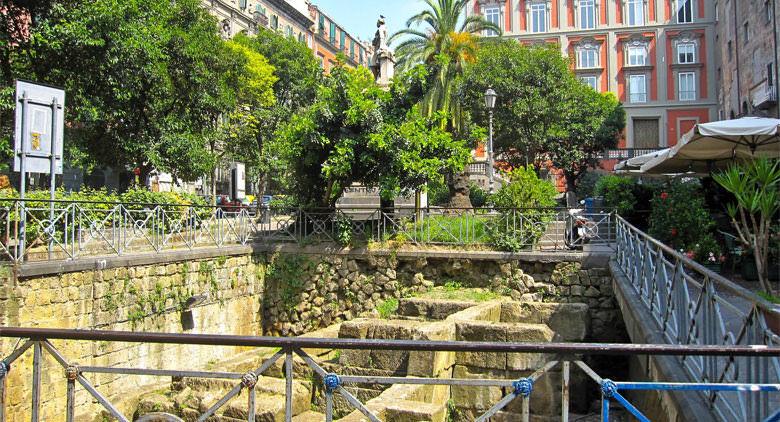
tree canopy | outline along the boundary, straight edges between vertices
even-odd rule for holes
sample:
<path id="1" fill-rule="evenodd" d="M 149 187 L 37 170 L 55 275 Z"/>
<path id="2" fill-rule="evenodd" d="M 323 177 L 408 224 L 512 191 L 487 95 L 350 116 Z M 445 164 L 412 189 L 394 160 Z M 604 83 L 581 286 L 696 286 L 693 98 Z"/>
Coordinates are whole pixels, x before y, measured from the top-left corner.
<path id="1" fill-rule="evenodd" d="M 67 159 L 74 164 L 110 166 L 117 168 L 140 168 L 143 175 L 154 168 L 172 173 L 176 177 L 190 181 L 210 171 L 217 164 L 210 147 L 220 124 L 220 117 L 233 112 L 242 100 L 239 96 L 252 96 L 262 104 L 272 99 L 272 69 L 259 57 L 250 55 L 236 44 L 231 48 L 218 34 L 216 19 L 209 15 L 198 0 L 97 0 L 88 2 L 52 1 L 49 8 L 34 16 L 28 41 L 9 50 L 4 80 L 26 78 L 65 87 L 68 97 L 66 112 L 67 130 Z"/>
<path id="2" fill-rule="evenodd" d="M 625 115 L 621 105 L 611 93 L 601 94 L 582 84 L 570 70 L 568 61 L 560 53 L 559 46 L 538 46 L 528 47 L 511 40 L 494 40 L 481 48 L 473 65 L 467 68 L 459 91 L 478 124 L 486 124 L 488 117 L 484 102 L 484 92 L 491 86 L 498 94 L 494 115 L 494 150 L 499 157 L 514 167 L 551 161 L 555 166 L 564 170 L 570 183 L 574 182 L 587 167 L 594 164 L 597 154 L 606 149 L 615 147 L 625 123 Z"/>
<path id="3" fill-rule="evenodd" d="M 421 188 L 436 174 L 462 167 L 467 161 L 469 153 L 465 142 L 457 141 L 439 127 L 440 114 L 431 119 L 423 116 L 416 107 L 400 114 L 396 106 L 408 92 L 397 87 L 385 92 L 377 85 L 372 74 L 366 68 L 350 69 L 338 65 L 324 79 L 311 106 L 292 116 L 289 123 L 283 127 L 274 143 L 274 151 L 284 158 L 292 172 L 292 190 L 303 206 L 333 206 L 345 188 L 356 182 L 372 187 L 380 186 L 383 198 L 388 199 L 399 193 Z M 394 83 L 404 83 L 399 78 Z"/>

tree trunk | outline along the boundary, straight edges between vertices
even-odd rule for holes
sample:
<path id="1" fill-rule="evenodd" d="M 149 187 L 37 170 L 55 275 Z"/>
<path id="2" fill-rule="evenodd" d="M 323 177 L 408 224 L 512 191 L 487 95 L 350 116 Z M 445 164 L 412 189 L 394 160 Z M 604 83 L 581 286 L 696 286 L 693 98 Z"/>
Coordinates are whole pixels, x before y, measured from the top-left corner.
<path id="1" fill-rule="evenodd" d="M 216 207 L 217 184 L 216 180 L 217 178 L 218 166 L 215 166 L 212 171 L 210 183 L 211 201 L 211 205 Z"/>
<path id="2" fill-rule="evenodd" d="M 447 180 L 450 196 L 450 200 L 449 207 L 454 208 L 471 209 L 472 205 L 470 200 L 469 177 L 465 168 L 463 171 L 453 174 L 448 175 Z"/>

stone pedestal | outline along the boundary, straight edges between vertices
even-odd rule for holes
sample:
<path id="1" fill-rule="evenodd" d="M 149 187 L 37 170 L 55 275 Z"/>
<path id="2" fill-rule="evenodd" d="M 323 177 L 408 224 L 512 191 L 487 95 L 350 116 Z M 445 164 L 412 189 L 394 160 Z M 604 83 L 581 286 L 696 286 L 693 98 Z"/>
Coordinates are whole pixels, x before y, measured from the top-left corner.
<path id="1" fill-rule="evenodd" d="M 392 52 L 388 50 L 379 50 L 375 56 L 374 73 L 378 84 L 383 87 L 387 87 L 394 76 L 394 70 L 396 61 Z"/>

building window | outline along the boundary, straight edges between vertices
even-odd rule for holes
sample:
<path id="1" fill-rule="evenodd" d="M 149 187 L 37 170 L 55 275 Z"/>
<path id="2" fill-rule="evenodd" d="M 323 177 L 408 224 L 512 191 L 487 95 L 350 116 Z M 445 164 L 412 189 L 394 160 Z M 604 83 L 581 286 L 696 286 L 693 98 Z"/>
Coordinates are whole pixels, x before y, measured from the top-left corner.
<path id="1" fill-rule="evenodd" d="M 677 45 L 678 59 L 678 64 L 688 64 L 695 63 L 695 45 L 692 43 L 681 43 Z"/>
<path id="2" fill-rule="evenodd" d="M 339 47 L 342 52 L 345 51 L 346 45 L 346 33 L 342 30 L 340 33 L 340 38 Z"/>
<path id="3" fill-rule="evenodd" d="M 319 15 L 319 32 L 321 36 L 324 36 L 325 32 L 325 20 L 324 15 Z"/>
<path id="4" fill-rule="evenodd" d="M 596 5 L 595 0 L 579 0 L 579 9 L 578 13 L 580 21 L 580 29 L 592 29 L 596 27 Z"/>
<path id="5" fill-rule="evenodd" d="M 728 60 L 731 61 L 733 57 L 733 53 L 732 42 L 730 39 L 727 43 L 727 46 Z"/>
<path id="6" fill-rule="evenodd" d="M 292 37 L 294 36 L 294 32 L 292 26 L 290 25 L 286 25 L 285 32 L 286 32 L 286 36 L 291 38 Z"/>
<path id="7" fill-rule="evenodd" d="M 487 21 L 492 23 L 500 28 L 502 27 L 501 22 L 501 11 L 499 7 L 488 7 L 484 9 L 484 16 Z M 494 30 L 489 30 L 484 34 L 487 36 L 496 36 L 498 35 Z"/>
<path id="8" fill-rule="evenodd" d="M 691 23 L 693 20 L 693 0 L 677 0 L 677 23 Z"/>
<path id="9" fill-rule="evenodd" d="M 590 87 L 594 90 L 598 91 L 598 78 L 595 76 L 583 76 L 579 78 L 582 83 Z"/>
<path id="10" fill-rule="evenodd" d="M 750 35 L 749 26 L 748 22 L 745 22 L 743 26 L 743 32 L 744 44 L 746 44 L 748 43 L 750 39 Z"/>
<path id="11" fill-rule="evenodd" d="M 364 59 L 363 50 L 361 47 L 358 51 L 359 57 L 359 62 L 361 65 L 364 64 Z"/>
<path id="12" fill-rule="evenodd" d="M 530 5 L 530 24 L 531 32 L 535 33 L 546 32 L 546 3 L 535 3 Z"/>
<path id="13" fill-rule="evenodd" d="M 696 99 L 696 80 L 695 73 L 691 72 L 682 72 L 678 74 L 678 79 L 679 83 L 678 87 L 679 93 L 679 101 L 692 101 Z"/>
<path id="14" fill-rule="evenodd" d="M 627 12 L 627 24 L 633 26 L 644 25 L 644 0 L 627 0 L 626 6 Z"/>
<path id="15" fill-rule="evenodd" d="M 350 40 L 350 57 L 353 61 L 355 58 L 355 44 L 354 40 Z"/>
<path id="16" fill-rule="evenodd" d="M 306 38 L 305 34 L 301 32 L 298 36 L 298 41 L 302 43 L 306 43 Z"/>
<path id="17" fill-rule="evenodd" d="M 647 50 L 645 46 L 637 45 L 630 45 L 627 50 L 627 66 L 645 66 L 647 63 Z"/>
<path id="18" fill-rule="evenodd" d="M 329 41 L 331 44 L 335 44 L 336 40 L 336 27 L 335 23 L 331 22 L 330 21 L 329 30 Z"/>
<path id="19" fill-rule="evenodd" d="M 274 30 L 278 29 L 279 24 L 279 20 L 278 16 L 274 15 L 271 18 L 271 26 Z"/>
<path id="20" fill-rule="evenodd" d="M 773 11 L 770 0 L 764 0 L 764 7 L 765 15 L 767 23 L 771 23 L 773 20 Z"/>
<path id="21" fill-rule="evenodd" d="M 643 103 L 647 102 L 647 94 L 646 75 L 642 74 L 637 75 L 629 75 L 629 101 L 632 103 Z"/>
<path id="22" fill-rule="evenodd" d="M 594 47 L 590 46 L 585 46 L 577 49 L 577 68 L 580 69 L 596 68 L 599 64 L 598 59 L 598 49 Z"/>
<path id="23" fill-rule="evenodd" d="M 768 63 L 767 66 L 767 83 L 770 88 L 774 86 L 774 80 L 773 63 Z"/>

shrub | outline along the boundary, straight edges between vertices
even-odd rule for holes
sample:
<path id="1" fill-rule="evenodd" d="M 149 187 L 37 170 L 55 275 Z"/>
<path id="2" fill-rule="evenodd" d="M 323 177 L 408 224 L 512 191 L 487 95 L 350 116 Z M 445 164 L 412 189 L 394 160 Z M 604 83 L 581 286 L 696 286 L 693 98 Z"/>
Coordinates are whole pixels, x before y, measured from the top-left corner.
<path id="1" fill-rule="evenodd" d="M 664 243 L 675 249 L 693 250 L 695 246 L 704 236 L 709 235 L 714 225 L 707 210 L 705 209 L 704 202 L 699 185 L 694 183 L 683 183 L 679 182 L 671 184 L 667 189 L 658 193 L 651 201 L 651 212 L 649 220 L 649 234 Z"/>
<path id="2" fill-rule="evenodd" d="M 376 308 L 379 314 L 382 319 L 388 319 L 397 312 L 399 305 L 399 301 L 394 298 L 390 298 L 378 304 Z"/>
<path id="3" fill-rule="evenodd" d="M 726 257 L 722 252 L 722 248 L 711 234 L 704 234 L 698 241 L 694 246 L 693 244 L 694 259 L 701 264 L 715 264 L 722 263 Z"/>
<path id="4" fill-rule="evenodd" d="M 602 196 L 604 199 L 604 206 L 615 210 L 622 215 L 630 213 L 635 207 L 637 203 L 634 191 L 635 182 L 631 179 L 613 175 L 606 175 L 599 179 L 595 186 L 594 193 L 597 196 Z"/>
<path id="5" fill-rule="evenodd" d="M 499 209 L 500 215 L 488 230 L 492 245 L 498 249 L 515 252 L 536 242 L 543 234 L 546 229 L 546 224 L 551 218 L 551 213 L 539 208 L 549 208 L 555 206 L 558 193 L 553 183 L 539 178 L 532 166 L 515 168 L 510 175 L 510 183 L 506 184 L 495 194 L 490 197 L 490 202 Z M 514 208 L 523 208 L 519 211 L 523 218 L 517 218 Z"/>
<path id="6" fill-rule="evenodd" d="M 504 185 L 490 198 L 490 202 L 497 208 L 544 208 L 553 207 L 557 204 L 556 199 L 558 192 L 555 186 L 552 182 L 545 180 L 539 178 L 533 166 L 522 167 L 522 166 L 513 170 L 510 174 L 510 183 Z"/>
<path id="7" fill-rule="evenodd" d="M 469 195 L 472 206 L 478 208 L 485 206 L 489 198 L 489 192 L 483 189 L 475 183 L 471 183 L 469 190 Z"/>

